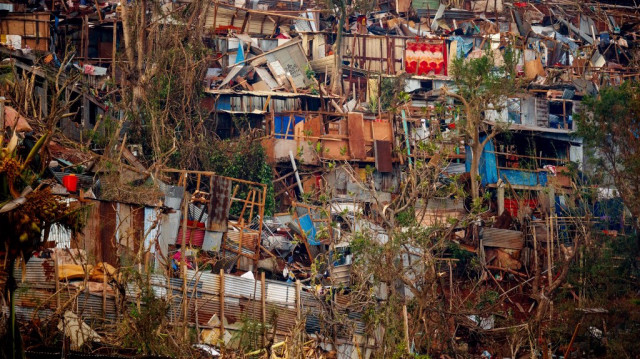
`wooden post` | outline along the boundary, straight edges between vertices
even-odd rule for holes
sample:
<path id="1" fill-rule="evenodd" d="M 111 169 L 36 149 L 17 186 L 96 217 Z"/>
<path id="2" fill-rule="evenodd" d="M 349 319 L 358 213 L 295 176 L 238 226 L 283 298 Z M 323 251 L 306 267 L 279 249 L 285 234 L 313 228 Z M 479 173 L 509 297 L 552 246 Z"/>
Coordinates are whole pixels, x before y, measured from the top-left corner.
<path id="1" fill-rule="evenodd" d="M 450 311 L 452 311 L 453 303 L 453 280 L 452 265 L 451 260 L 449 260 L 447 261 L 449 268 L 449 282 L 450 288 L 449 301 L 449 305 Z"/>
<path id="2" fill-rule="evenodd" d="M 261 272 L 261 298 L 262 320 L 262 345 L 263 349 L 266 343 L 266 336 L 267 332 L 266 327 L 266 289 L 265 276 L 265 272 Z"/>
<path id="3" fill-rule="evenodd" d="M 194 284 L 194 288 L 192 292 L 194 299 L 194 309 L 195 321 L 196 335 L 197 335 L 196 339 L 196 343 L 200 344 L 200 339 L 201 335 L 199 324 L 198 297 L 198 282 L 200 278 L 198 275 L 199 271 L 198 261 L 195 261 L 195 266 Z"/>
<path id="4" fill-rule="evenodd" d="M 54 253 L 54 268 L 55 280 L 56 300 L 57 308 L 60 308 L 61 306 L 60 292 L 59 275 L 58 257 L 57 253 Z"/>
<path id="5" fill-rule="evenodd" d="M 552 268 L 553 262 L 552 258 L 553 254 L 552 245 L 552 241 L 551 237 L 553 234 L 553 232 L 551 228 L 551 220 L 549 217 L 546 222 L 547 222 L 547 248 L 548 270 L 548 274 L 547 272 L 548 280 L 548 285 L 550 286 L 552 285 L 553 277 L 553 273 Z"/>
<path id="6" fill-rule="evenodd" d="M 534 280 L 533 289 L 536 293 L 539 285 L 539 282 L 537 277 L 539 272 L 539 262 L 538 254 L 537 241 L 535 225 L 531 227 L 533 230 L 533 238 L 534 260 L 534 277 L 535 275 Z"/>
<path id="7" fill-rule="evenodd" d="M 187 295 L 187 282 L 186 259 L 186 252 L 187 224 L 188 213 L 189 205 L 189 201 L 186 194 L 183 200 L 184 204 L 183 209 L 182 239 L 181 250 L 181 257 L 180 272 L 183 278 L 183 292 L 182 299 L 183 309 L 184 331 L 185 339 L 187 334 L 187 314 L 188 310 Z"/>
<path id="8" fill-rule="evenodd" d="M 407 307 L 406 305 L 407 304 L 403 305 L 403 313 L 404 331 L 405 341 L 407 353 L 410 354 L 410 346 L 409 335 L 408 318 Z"/>
<path id="9" fill-rule="evenodd" d="M 105 269 L 103 265 L 103 281 L 102 300 L 102 304 L 103 320 L 106 320 L 106 294 L 107 280 L 106 267 Z"/>
<path id="10" fill-rule="evenodd" d="M 116 321 L 120 320 L 119 319 L 119 290 L 116 289 L 114 292 L 115 292 L 115 311 Z"/>
<path id="11" fill-rule="evenodd" d="M 116 63 L 117 41 L 117 26 L 118 22 L 116 17 L 113 21 L 112 43 L 112 60 L 111 67 L 112 79 L 115 83 L 116 71 Z"/>
<path id="12" fill-rule="evenodd" d="M 224 270 L 220 268 L 220 281 L 219 298 L 220 306 L 219 310 L 220 318 L 220 334 L 219 338 L 223 339 L 224 337 L 224 332 L 225 330 L 224 323 L 225 318 L 224 315 L 225 285 L 225 279 Z"/>
<path id="13" fill-rule="evenodd" d="M 505 191 L 504 184 L 501 184 L 498 188 L 497 195 L 498 215 L 501 215 L 504 211 L 505 197 L 504 199 L 505 193 Z"/>
<path id="14" fill-rule="evenodd" d="M 0 97 L 0 135 L 4 134 L 4 130 L 5 126 L 4 123 L 5 103 L 5 99 L 4 97 Z"/>
<path id="15" fill-rule="evenodd" d="M 295 294 L 296 314 L 297 320 L 301 320 L 301 282 L 298 280 L 296 280 L 295 285 Z"/>

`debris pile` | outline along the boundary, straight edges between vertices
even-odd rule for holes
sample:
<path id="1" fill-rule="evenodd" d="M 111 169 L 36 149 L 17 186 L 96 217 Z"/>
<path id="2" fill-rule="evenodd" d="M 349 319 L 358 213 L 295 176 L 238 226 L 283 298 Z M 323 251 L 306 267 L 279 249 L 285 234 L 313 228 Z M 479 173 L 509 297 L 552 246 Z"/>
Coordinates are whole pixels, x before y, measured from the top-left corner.
<path id="1" fill-rule="evenodd" d="M 525 323 L 543 300 L 535 296 L 539 287 L 555 288 L 565 274 L 560 267 L 575 258 L 585 216 L 570 209 L 578 194 L 573 166 L 583 169 L 582 140 L 574 135 L 583 97 L 597 94 L 600 88 L 638 78 L 638 30 L 640 7 L 566 1 L 412 1 L 378 2 L 373 9 L 353 4 L 329 8 L 317 2 L 267 1 L 213 1 L 201 10 L 208 48 L 200 101 L 207 114 L 201 125 L 222 140 L 260 141 L 274 180 L 260 182 L 202 170 L 170 168 L 164 158 L 152 163 L 143 158 L 149 144 L 127 142 L 125 110 L 117 106 L 127 75 L 116 66 L 129 34 L 122 29 L 130 2 L 71 1 L 0 4 L 0 54 L 33 81 L 33 113 L 22 113 L 21 104 L 1 104 L 2 135 L 28 141 L 31 131 L 40 131 L 31 117 L 44 118 L 51 109 L 47 70 L 75 81 L 65 91 L 70 107 L 57 126 L 63 136 L 46 142 L 48 161 L 43 173 L 52 191 L 72 207 L 86 208 L 86 224 L 76 233 L 53 226 L 33 259 L 15 269 L 17 318 L 22 321 L 54 322 L 76 350 L 88 345 L 107 348 L 119 321 L 134 306 L 140 312 L 150 291 L 167 302 L 167 326 L 195 327 L 202 348 L 213 357 L 226 350 L 263 349 L 244 353 L 248 356 L 291 357 L 297 352 L 307 357 L 367 357 L 384 343 L 383 327 L 365 328 L 367 312 L 350 296 L 367 286 L 368 295 L 357 299 L 374 303 L 416 299 L 427 277 L 443 283 L 438 295 L 453 307 L 457 296 L 484 299 L 472 289 L 455 284 L 472 261 L 478 265 L 482 285 L 504 301 L 504 310 Z M 457 94 L 456 65 L 479 59 L 491 61 L 491 72 L 513 65 L 512 72 L 493 74 L 519 82 L 518 90 L 483 110 L 477 138 L 469 135 L 465 99 Z M 407 273 L 389 285 L 360 277 L 358 251 L 364 235 L 379 244 L 393 243 L 398 233 L 413 238 L 420 229 L 447 241 L 427 251 L 416 242 L 402 247 L 393 262 L 401 262 Z M 496 333 L 496 317 L 477 312 L 457 316 L 462 329 L 448 328 L 438 334 L 473 342 L 474 332 Z M 195 1 L 179 1 L 141 12 L 155 26 L 188 27 L 174 12 L 186 11 Z M 440 344 L 409 344 L 409 327 L 406 323 L 406 351 L 446 351 Z M 119 126 L 113 140 L 99 139 L 99 129 L 109 117 Z M 343 331 L 324 323 L 327 313 L 345 319 Z M 485 202 L 468 194 L 475 180 L 480 182 Z M 404 321 L 431 323 L 432 318 L 411 318 L 404 305 Z M 126 272 L 149 273 L 146 285 Z M 479 162 L 479 180 L 470 175 L 474 159 Z M 465 354 L 470 355 L 490 352 L 467 346 Z M 182 150 L 175 140 L 167 158 Z M 437 264 L 425 270 L 425 257 Z M 430 335 L 410 330 L 413 337 Z M 473 150 L 481 142 L 479 159 Z"/>

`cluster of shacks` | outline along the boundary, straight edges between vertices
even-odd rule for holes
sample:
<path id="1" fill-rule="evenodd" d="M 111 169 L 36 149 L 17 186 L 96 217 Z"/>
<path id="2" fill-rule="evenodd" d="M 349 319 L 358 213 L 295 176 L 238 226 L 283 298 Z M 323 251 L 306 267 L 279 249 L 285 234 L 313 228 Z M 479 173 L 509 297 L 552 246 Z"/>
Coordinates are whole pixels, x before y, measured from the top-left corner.
<path id="1" fill-rule="evenodd" d="M 175 296 L 171 319 L 201 325 L 204 343 L 230 342 L 244 315 L 262 322 L 272 308 L 282 311 L 278 337 L 283 339 L 303 313 L 308 313 L 307 333 L 320 330 L 313 316 L 319 300 L 296 281 L 309 279 L 314 257 L 329 250 L 346 253 L 330 274 L 335 284 L 349 285 L 349 228 L 332 228 L 331 221 L 390 202 L 398 193 L 405 168 L 414 158 L 429 158 L 422 145 L 439 135 L 449 147 L 446 174 L 453 176 L 469 172 L 470 154 L 456 125 L 459 113 L 437 110 L 443 101 L 437 90 L 452 86 L 450 68 L 454 59 L 490 56 L 500 65 L 506 48 L 517 49 L 516 73 L 528 83 L 487 120 L 509 123 L 508 129 L 487 144 L 481 160 L 482 185 L 495 193 L 495 214 L 511 218 L 534 217 L 530 231 L 516 230 L 509 224 L 480 230 L 481 244 L 462 246 L 483 256 L 489 268 L 526 277 L 532 256 L 528 235 L 543 245 L 560 246 L 571 240 L 570 227 L 563 222 L 564 194 L 573 191 L 572 181 L 565 171 L 571 161 L 583 166 L 582 140 L 573 136 L 583 96 L 596 95 L 600 87 L 637 78 L 639 7 L 608 2 L 468 0 L 381 0 L 367 13 L 350 12 L 339 37 L 336 32 L 341 12 L 314 1 L 263 0 L 212 1 L 205 14 L 210 55 L 205 78 L 202 105 L 207 107 L 221 139 L 239 136 L 235 118 L 244 117 L 250 127 L 264 132 L 261 140 L 274 174 L 273 188 L 279 207 L 274 215 L 266 216 L 267 185 L 207 172 L 165 169 L 152 175 L 137 158 L 141 145 L 122 142 L 118 168 L 128 180 L 159 185 L 140 196 L 117 197 L 98 190 L 112 170 L 100 165 L 99 157 L 54 142 L 49 147 L 53 160 L 48 168 L 60 184 L 55 189 L 75 204 L 90 207 L 86 229 L 79 235 L 54 230 L 48 240 L 58 247 L 15 272 L 29 290 L 18 293 L 19 317 L 26 320 L 54 315 L 62 303 L 74 303 L 64 318 L 71 321 L 76 312 L 87 320 L 118 320 L 118 300 L 140 301 L 134 287 L 123 294 L 114 288 L 117 269 L 125 253 L 145 253 L 147 266 L 175 271 L 175 277 L 154 276 L 154 290 L 161 296 L 185 292 Z M 128 4 L 93 0 L 44 1 L 26 3 L 0 2 L 0 52 L 18 67 L 37 77 L 32 94 L 40 99 L 40 112 L 48 112 L 46 77 L 32 66 L 39 57 L 55 68 L 71 44 L 75 50 L 72 65 L 83 73 L 83 85 L 69 88 L 66 95 L 77 100 L 59 127 L 68 138 L 79 141 L 103 114 L 122 115 L 107 93 L 109 83 L 121 76 L 114 62 L 122 44 L 121 7 Z M 442 199 L 429 201 L 421 225 L 429 226 L 465 215 L 464 202 Z M 355 357 L 355 347 L 365 345 L 357 313 L 350 312 L 356 328 L 354 337 L 342 338 L 339 357 Z M 2 110 L 2 124 L 30 132 L 28 121 L 7 104 Z M 388 100 L 392 91 L 403 91 L 407 97 L 401 108 L 390 110 Z M 63 178 L 82 164 L 77 189 L 62 186 Z M 322 206 L 303 204 L 303 199 L 328 195 L 329 201 Z M 370 175 L 376 195 L 359 186 Z M 84 297 L 60 289 L 63 285 L 88 293 Z M 100 334 L 78 327 L 88 341 Z M 328 161 L 338 161 L 349 166 L 321 166 Z M 359 226 L 378 228 L 376 222 L 363 221 Z"/>

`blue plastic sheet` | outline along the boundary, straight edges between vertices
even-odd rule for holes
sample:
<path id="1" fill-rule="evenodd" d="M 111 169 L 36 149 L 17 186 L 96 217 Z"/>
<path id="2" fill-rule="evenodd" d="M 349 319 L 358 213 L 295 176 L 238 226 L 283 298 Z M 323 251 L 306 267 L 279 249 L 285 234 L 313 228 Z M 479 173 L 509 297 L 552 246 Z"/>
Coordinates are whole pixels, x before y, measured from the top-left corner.
<path id="1" fill-rule="evenodd" d="M 497 172 L 497 165 L 495 152 L 493 143 L 493 139 L 485 145 L 479 164 L 479 174 L 481 177 L 481 181 L 482 185 L 493 184 L 497 183 L 498 179 Z M 468 173 L 471 167 L 472 153 L 471 149 L 466 145 L 466 156 L 465 169 Z M 480 141 L 484 140 L 485 136 L 481 136 Z"/>
<path id="2" fill-rule="evenodd" d="M 465 57 L 466 57 L 469 52 L 473 49 L 474 42 L 474 38 L 466 38 L 459 36 L 454 36 L 449 39 L 457 41 L 457 46 L 456 50 L 457 56 L 458 58 Z"/>
<path id="3" fill-rule="evenodd" d="M 301 227 L 301 230 L 305 233 L 307 240 L 310 245 L 320 245 L 321 243 L 315 240 L 316 233 L 316 229 L 314 224 L 310 216 L 307 214 L 299 218 L 299 222 Z"/>
<path id="4" fill-rule="evenodd" d="M 289 116 L 274 116 L 274 126 L 275 138 L 280 139 L 294 139 L 294 126 L 300 122 L 304 122 L 304 117 L 300 116 L 294 116 L 291 120 Z M 289 125 L 289 127 L 287 132 L 287 124 Z"/>
<path id="5" fill-rule="evenodd" d="M 547 182 L 547 172 L 536 172 L 526 171 L 515 169 L 501 169 L 500 174 L 501 178 L 508 180 L 510 184 L 514 185 L 531 186 L 536 186 L 538 185 L 545 186 Z"/>

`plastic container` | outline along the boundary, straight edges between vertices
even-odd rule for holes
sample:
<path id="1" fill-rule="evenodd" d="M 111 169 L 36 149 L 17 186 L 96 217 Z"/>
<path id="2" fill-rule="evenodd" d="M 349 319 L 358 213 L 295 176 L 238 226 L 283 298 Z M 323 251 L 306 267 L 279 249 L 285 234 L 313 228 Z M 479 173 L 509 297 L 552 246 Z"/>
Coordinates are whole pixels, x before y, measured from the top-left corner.
<path id="1" fill-rule="evenodd" d="M 72 192 L 76 192 L 77 189 L 78 177 L 73 174 L 65 175 L 62 179 L 63 184 L 67 190 L 67 191 Z"/>

